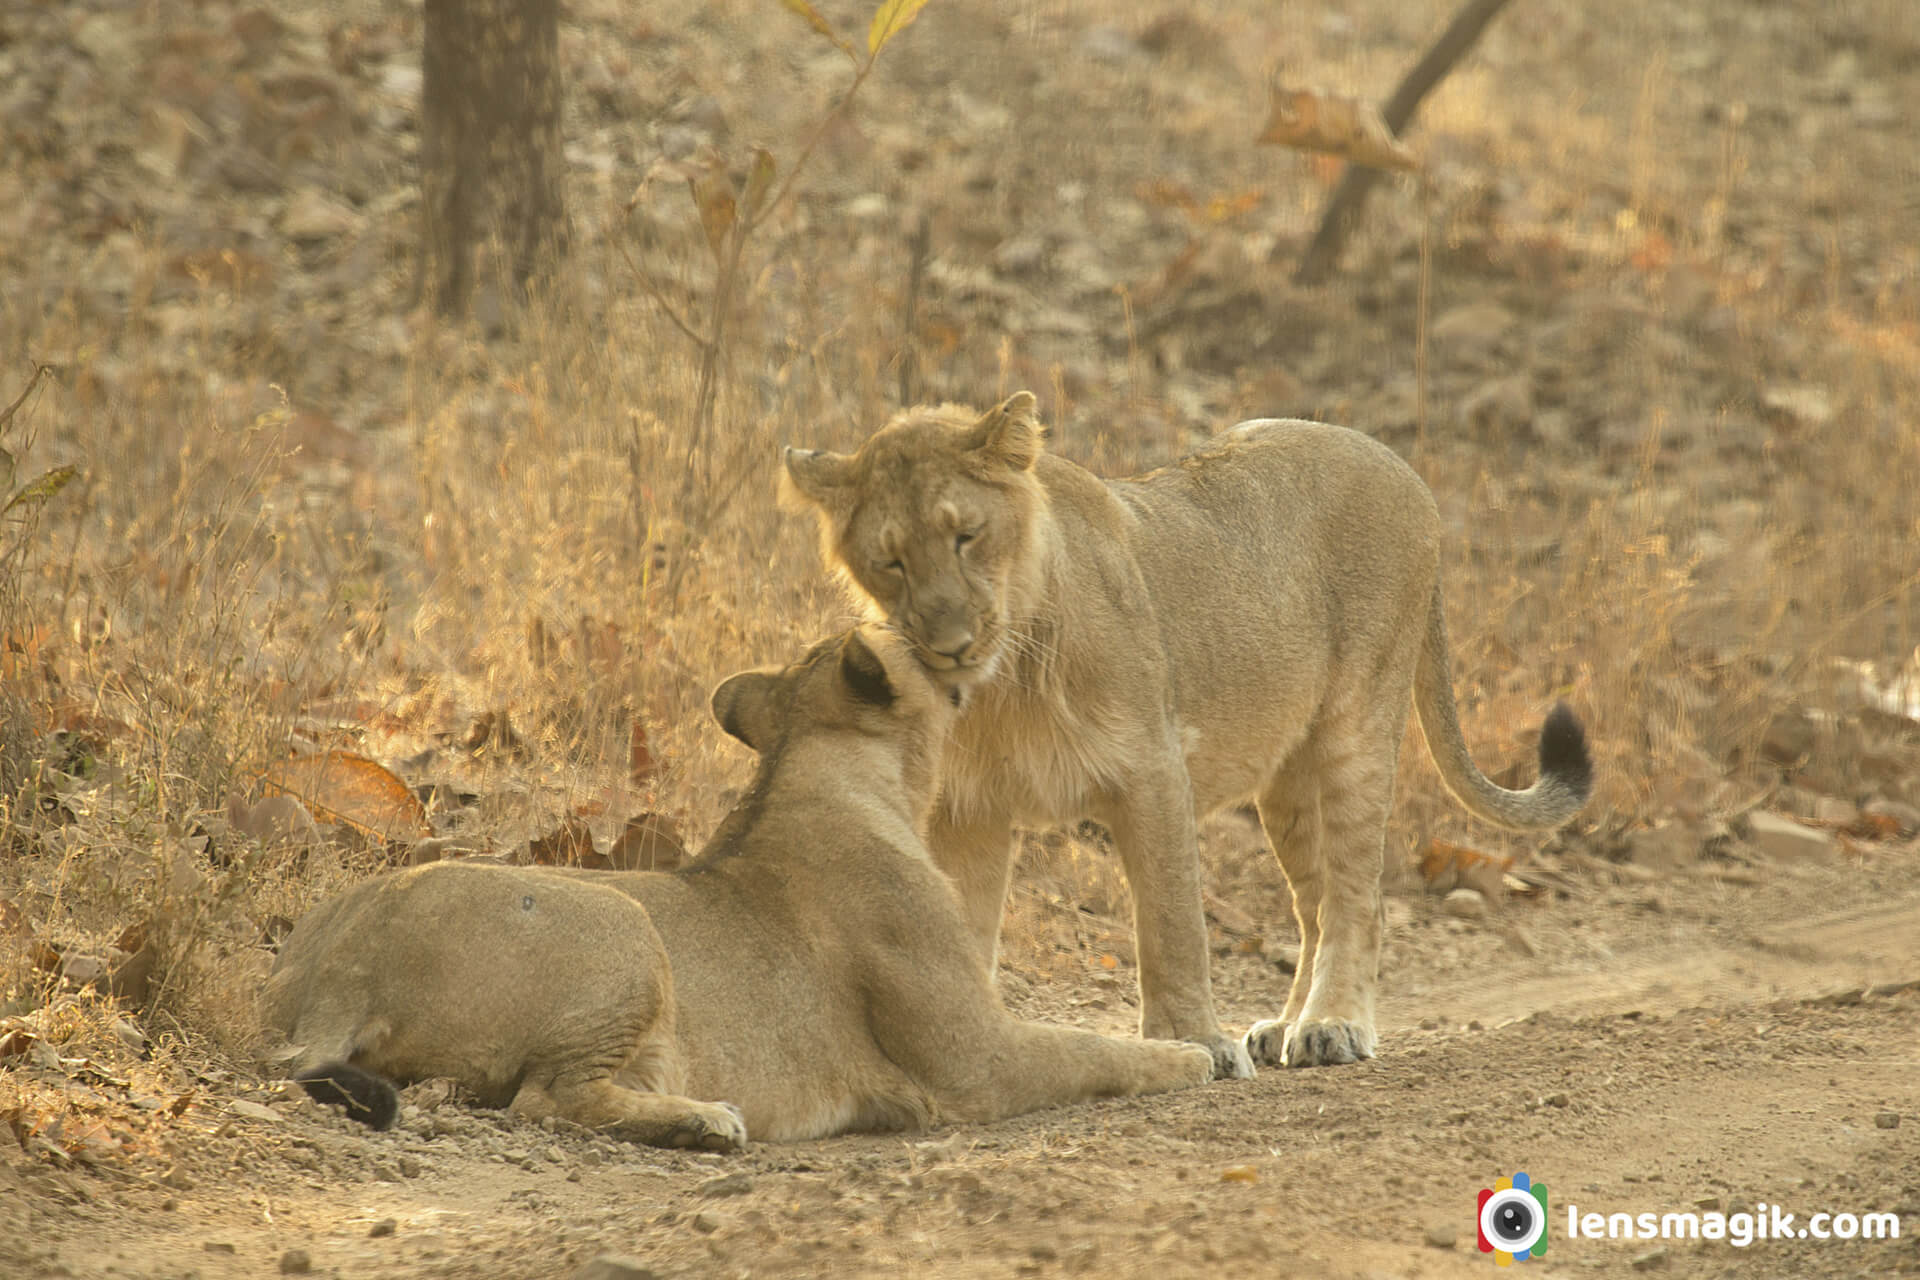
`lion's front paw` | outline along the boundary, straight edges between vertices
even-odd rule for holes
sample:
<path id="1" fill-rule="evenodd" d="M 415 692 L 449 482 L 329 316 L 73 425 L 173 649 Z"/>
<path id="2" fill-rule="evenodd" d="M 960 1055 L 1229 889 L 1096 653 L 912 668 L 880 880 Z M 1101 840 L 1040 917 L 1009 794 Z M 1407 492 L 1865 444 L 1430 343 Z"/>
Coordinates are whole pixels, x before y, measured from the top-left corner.
<path id="1" fill-rule="evenodd" d="M 742 1111 L 732 1103 L 701 1104 L 676 1125 L 669 1139 L 670 1145 L 677 1148 L 695 1148 L 717 1152 L 735 1152 L 747 1146 L 747 1132 Z"/>
<path id="2" fill-rule="evenodd" d="M 1305 1067 L 1347 1064 L 1374 1057 L 1377 1038 L 1371 1025 L 1345 1019 L 1327 1018 L 1300 1021 L 1286 1030 L 1281 1050 L 1281 1061 L 1288 1067 Z"/>
<path id="3" fill-rule="evenodd" d="M 1212 1079 L 1246 1079 L 1255 1076 L 1254 1062 L 1243 1043 L 1222 1033 L 1196 1037 L 1191 1042 L 1208 1050 L 1212 1058 Z"/>
<path id="4" fill-rule="evenodd" d="M 1263 1020 L 1252 1025 L 1243 1039 L 1244 1051 L 1248 1054 L 1251 1062 L 1259 1067 L 1281 1067 L 1286 1065 L 1285 1044 L 1289 1024 L 1280 1020 Z"/>

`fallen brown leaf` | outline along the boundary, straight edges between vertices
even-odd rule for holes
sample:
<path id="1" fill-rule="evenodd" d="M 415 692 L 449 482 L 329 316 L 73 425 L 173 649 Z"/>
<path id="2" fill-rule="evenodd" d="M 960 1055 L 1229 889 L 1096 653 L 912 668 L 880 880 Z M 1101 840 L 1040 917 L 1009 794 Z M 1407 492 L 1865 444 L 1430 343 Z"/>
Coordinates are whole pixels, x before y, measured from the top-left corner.
<path id="1" fill-rule="evenodd" d="M 1360 100 L 1308 90 L 1291 90 L 1275 85 L 1271 91 L 1269 120 L 1257 141 L 1341 156 L 1351 163 L 1380 169 L 1407 170 L 1418 168 L 1418 159 L 1388 128 L 1375 107 Z"/>
<path id="2" fill-rule="evenodd" d="M 269 769 L 261 780 L 269 792 L 294 796 L 303 802 L 315 820 L 344 824 L 382 841 L 420 839 L 432 833 L 423 805 L 406 784 L 379 763 L 360 755 L 335 750 L 283 761 Z"/>

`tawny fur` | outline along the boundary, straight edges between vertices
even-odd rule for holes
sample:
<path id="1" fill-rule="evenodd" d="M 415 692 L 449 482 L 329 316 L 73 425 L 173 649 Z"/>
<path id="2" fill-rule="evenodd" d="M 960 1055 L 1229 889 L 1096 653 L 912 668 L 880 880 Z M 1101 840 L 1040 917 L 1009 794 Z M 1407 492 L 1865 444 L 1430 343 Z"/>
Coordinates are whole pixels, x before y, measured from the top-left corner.
<path id="1" fill-rule="evenodd" d="M 296 1071 L 341 1062 L 399 1080 L 451 1076 L 488 1102 L 537 1118 L 554 1114 L 650 1143 L 732 1149 L 746 1142 L 994 1119 L 1058 1103 L 1197 1085 L 1210 1077 L 1210 1057 L 1189 1044 L 1116 1039 L 1017 1021 L 1002 1008 L 948 881 L 934 866 L 922 840 L 946 733 L 955 715 L 950 691 L 933 685 L 897 636 L 873 628 L 818 644 L 796 665 L 733 676 L 713 696 L 720 724 L 761 754 L 753 785 L 698 858 L 675 873 L 600 873 L 439 863 L 370 880 L 315 908 L 290 935 L 268 986 L 265 1017 L 302 1048 Z"/>
<path id="2" fill-rule="evenodd" d="M 1022 391 L 986 414 L 951 405 L 906 410 L 850 455 L 788 449 L 784 496 L 818 513 L 824 557 L 879 618 L 910 639 L 929 672 L 970 699 L 953 735 L 928 843 L 955 882 L 983 958 L 993 958 L 1010 867 L 1010 828 L 1096 818 L 1111 830 L 1135 898 L 1144 1035 L 1195 1040 L 1212 1048 L 1221 1075 L 1249 1075 L 1254 1061 L 1300 1065 L 1351 1061 L 1374 1053 L 1373 1005 L 1380 944 L 1383 842 L 1399 748 L 1411 703 L 1446 784 L 1475 815 L 1510 828 L 1551 829 L 1575 814 L 1590 789 L 1590 768 L 1578 722 L 1557 710 L 1542 736 L 1540 780 L 1522 792 L 1498 788 L 1471 761 L 1456 718 L 1438 573 L 1440 525 L 1434 498 L 1411 468 L 1381 444 L 1345 428 L 1300 421 L 1243 422 L 1179 463 L 1142 476 L 1108 482 L 1044 451 L 1033 396 Z M 1212 1005 L 1195 833 L 1196 816 L 1252 798 L 1293 890 L 1304 948 L 1285 1011 L 1236 1042 L 1222 1032 Z"/>

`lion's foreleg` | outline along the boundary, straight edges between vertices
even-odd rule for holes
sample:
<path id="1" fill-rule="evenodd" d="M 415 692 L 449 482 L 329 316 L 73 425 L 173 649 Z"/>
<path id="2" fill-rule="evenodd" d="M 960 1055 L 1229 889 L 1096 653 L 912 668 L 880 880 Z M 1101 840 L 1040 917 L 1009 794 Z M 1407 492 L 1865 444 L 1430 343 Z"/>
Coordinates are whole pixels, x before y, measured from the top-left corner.
<path id="1" fill-rule="evenodd" d="M 1139 779 L 1113 796 L 1105 812 L 1133 894 L 1142 1006 L 1141 1033 L 1145 1038 L 1187 1040 L 1203 1045 L 1213 1053 L 1218 1077 L 1243 1078 L 1253 1075 L 1252 1063 L 1243 1044 L 1223 1034 L 1213 1008 L 1195 818 L 1188 775 L 1181 768 L 1157 777 Z"/>
<path id="2" fill-rule="evenodd" d="M 1000 926 L 1010 879 L 1013 852 L 1011 819 L 1002 813 L 956 815 L 945 801 L 936 806 L 929 830 L 928 843 L 936 865 L 947 876 L 958 896 L 962 918 L 990 975 L 995 971 Z"/>

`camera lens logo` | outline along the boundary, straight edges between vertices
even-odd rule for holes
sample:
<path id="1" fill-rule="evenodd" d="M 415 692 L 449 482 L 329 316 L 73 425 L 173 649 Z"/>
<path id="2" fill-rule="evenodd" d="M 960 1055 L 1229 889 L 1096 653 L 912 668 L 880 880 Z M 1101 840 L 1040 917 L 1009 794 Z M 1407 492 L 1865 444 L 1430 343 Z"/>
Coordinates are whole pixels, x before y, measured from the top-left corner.
<path id="1" fill-rule="evenodd" d="M 1508 1266 L 1514 1261 L 1543 1256 L 1547 1250 L 1548 1194 L 1545 1185 L 1531 1181 L 1525 1172 L 1517 1172 L 1510 1178 L 1499 1178 L 1492 1188 L 1483 1188 L 1478 1195 L 1478 1248 L 1482 1253 L 1494 1253 L 1496 1266 Z"/>

